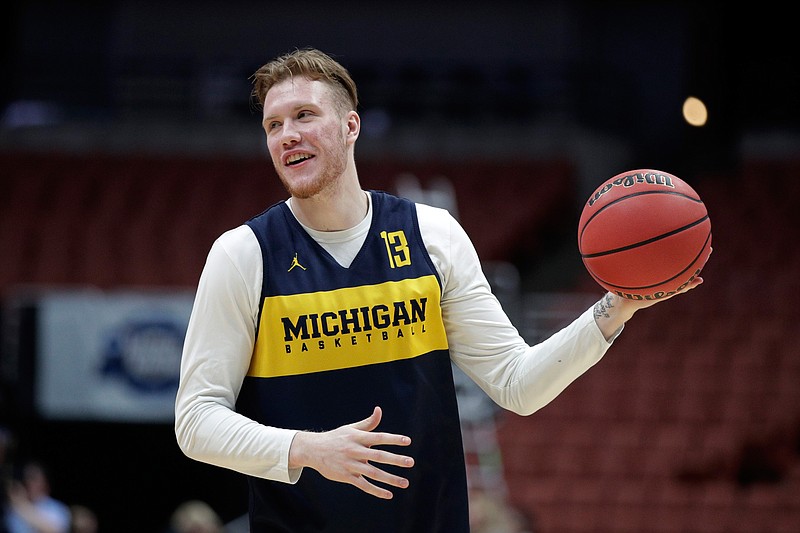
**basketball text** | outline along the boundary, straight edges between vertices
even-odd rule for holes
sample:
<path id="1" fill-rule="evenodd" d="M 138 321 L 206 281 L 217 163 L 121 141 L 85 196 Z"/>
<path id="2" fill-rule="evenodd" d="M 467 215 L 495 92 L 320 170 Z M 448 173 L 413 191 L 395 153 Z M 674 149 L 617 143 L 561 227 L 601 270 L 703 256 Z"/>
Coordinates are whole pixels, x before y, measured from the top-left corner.
<path id="1" fill-rule="evenodd" d="M 607 183 L 602 187 L 596 191 L 594 195 L 588 200 L 588 205 L 591 206 L 604 195 L 610 191 L 615 187 L 621 186 L 627 188 L 643 183 L 661 185 L 671 188 L 675 188 L 671 175 L 654 172 L 635 172 L 637 173 L 625 174 L 620 176 Z"/>
<path id="2" fill-rule="evenodd" d="M 627 293 L 619 290 L 614 290 L 613 292 L 622 297 L 631 300 L 645 300 L 649 301 L 667 298 L 676 294 L 682 290 L 687 286 L 698 276 L 702 269 L 697 269 L 688 280 L 675 289 L 668 291 L 657 291 L 651 294 L 644 295 Z"/>

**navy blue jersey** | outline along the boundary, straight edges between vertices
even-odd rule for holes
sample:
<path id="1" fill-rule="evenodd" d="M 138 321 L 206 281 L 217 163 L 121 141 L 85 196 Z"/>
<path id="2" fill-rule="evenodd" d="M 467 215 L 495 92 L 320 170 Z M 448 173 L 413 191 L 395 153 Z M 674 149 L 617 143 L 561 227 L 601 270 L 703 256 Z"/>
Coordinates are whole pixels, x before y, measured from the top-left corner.
<path id="1" fill-rule="evenodd" d="M 237 402 L 237 411 L 265 425 L 303 430 L 326 431 L 367 418 L 377 404 L 384 410 L 378 431 L 411 436 L 412 445 L 389 450 L 414 457 L 416 466 L 407 469 L 384 465 L 378 466 L 410 480 L 408 489 L 391 488 L 395 498 L 386 501 L 367 494 L 352 485 L 327 480 L 312 469 L 305 469 L 296 485 L 250 477 L 250 516 L 252 533 L 291 532 L 465 533 L 469 531 L 467 488 L 457 403 L 440 305 L 441 283 L 420 235 L 415 204 L 382 192 L 371 191 L 373 212 L 370 230 L 362 247 L 349 267 L 343 267 L 302 228 L 283 201 L 247 222 L 260 242 L 264 264 L 262 301 L 254 353 Z"/>

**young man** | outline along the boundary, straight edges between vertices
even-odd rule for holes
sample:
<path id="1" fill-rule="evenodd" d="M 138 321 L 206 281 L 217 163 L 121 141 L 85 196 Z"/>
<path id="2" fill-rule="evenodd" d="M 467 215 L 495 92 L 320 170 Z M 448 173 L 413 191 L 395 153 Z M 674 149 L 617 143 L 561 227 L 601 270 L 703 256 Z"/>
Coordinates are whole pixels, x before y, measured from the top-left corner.
<path id="1" fill-rule="evenodd" d="M 361 532 L 456 533 L 469 531 L 467 488 L 457 405 L 451 371 L 451 359 L 499 405 L 520 414 L 531 414 L 555 398 L 567 385 L 600 360 L 626 321 L 638 310 L 653 303 L 628 301 L 609 293 L 567 327 L 536 346 L 526 345 L 492 294 L 468 236 L 447 211 L 361 188 L 354 159 L 354 147 L 361 131 L 356 86 L 344 67 L 319 50 L 305 49 L 282 56 L 261 67 L 254 75 L 254 95 L 263 107 L 263 125 L 272 162 L 290 197 L 226 233 L 212 245 L 199 285 L 185 343 L 176 408 L 176 436 L 188 457 L 249 475 L 251 532 Z"/>

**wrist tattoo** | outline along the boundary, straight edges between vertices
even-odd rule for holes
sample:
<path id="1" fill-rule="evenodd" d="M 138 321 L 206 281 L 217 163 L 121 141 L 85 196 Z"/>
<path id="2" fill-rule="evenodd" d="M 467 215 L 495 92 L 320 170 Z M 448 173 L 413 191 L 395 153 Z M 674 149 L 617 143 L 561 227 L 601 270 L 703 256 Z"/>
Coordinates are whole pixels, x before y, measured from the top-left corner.
<path id="1" fill-rule="evenodd" d="M 613 299 L 610 293 L 608 293 L 596 303 L 593 310 L 594 318 L 597 319 L 603 317 L 610 318 L 609 309 L 613 307 Z"/>

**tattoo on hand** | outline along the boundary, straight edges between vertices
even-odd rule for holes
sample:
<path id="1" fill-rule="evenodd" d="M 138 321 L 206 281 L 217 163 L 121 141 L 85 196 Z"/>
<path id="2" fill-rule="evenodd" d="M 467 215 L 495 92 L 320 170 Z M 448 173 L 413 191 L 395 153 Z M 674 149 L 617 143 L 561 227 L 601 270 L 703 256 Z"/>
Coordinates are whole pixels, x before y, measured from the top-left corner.
<path id="1" fill-rule="evenodd" d="M 610 318 L 609 309 L 613 307 L 613 299 L 611 294 L 607 294 L 595 304 L 593 311 L 594 317 L 596 319 L 603 317 Z"/>

